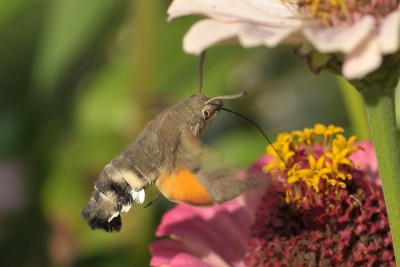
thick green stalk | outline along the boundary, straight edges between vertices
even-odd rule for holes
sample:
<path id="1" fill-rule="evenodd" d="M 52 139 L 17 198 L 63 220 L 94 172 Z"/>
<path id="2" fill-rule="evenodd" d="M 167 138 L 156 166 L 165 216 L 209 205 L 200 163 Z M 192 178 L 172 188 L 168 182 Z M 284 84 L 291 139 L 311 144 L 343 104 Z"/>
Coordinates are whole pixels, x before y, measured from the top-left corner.
<path id="1" fill-rule="evenodd" d="M 349 118 L 352 126 L 352 131 L 354 135 L 356 135 L 358 140 L 371 140 L 369 124 L 367 118 L 365 107 L 363 100 L 361 96 L 353 87 L 348 81 L 341 77 L 337 79 L 340 85 L 341 94 L 343 95 L 343 99 L 347 112 Z"/>
<path id="2" fill-rule="evenodd" d="M 380 174 L 382 178 L 384 195 L 388 213 L 391 232 L 392 234 L 394 249 L 397 262 L 400 262 L 400 196 L 399 192 L 400 188 L 400 156 L 397 132 L 397 128 L 395 110 L 395 91 L 396 85 L 392 83 L 356 83 L 354 84 L 361 93 L 363 97 L 366 107 L 372 138 L 376 152 Z M 385 89 L 385 85 L 391 87 Z"/>

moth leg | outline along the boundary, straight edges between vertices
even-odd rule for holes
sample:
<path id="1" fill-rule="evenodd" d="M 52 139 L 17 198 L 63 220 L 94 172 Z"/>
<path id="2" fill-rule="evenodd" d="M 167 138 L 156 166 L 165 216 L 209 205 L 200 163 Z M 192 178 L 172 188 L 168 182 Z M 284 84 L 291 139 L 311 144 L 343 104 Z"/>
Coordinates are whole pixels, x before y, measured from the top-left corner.
<path id="1" fill-rule="evenodd" d="M 156 200 L 158 200 L 161 194 L 161 192 L 158 192 L 156 196 L 148 203 L 143 207 L 146 208 L 153 204 Z"/>

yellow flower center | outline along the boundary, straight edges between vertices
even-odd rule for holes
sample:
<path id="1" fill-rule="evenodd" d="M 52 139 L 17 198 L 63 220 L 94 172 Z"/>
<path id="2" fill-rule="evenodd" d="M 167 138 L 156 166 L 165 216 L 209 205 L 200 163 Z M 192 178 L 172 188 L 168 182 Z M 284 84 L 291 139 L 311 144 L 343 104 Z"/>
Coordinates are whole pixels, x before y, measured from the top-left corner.
<path id="1" fill-rule="evenodd" d="M 311 197 L 316 201 L 320 196 L 332 193 L 340 196 L 340 191 L 346 188 L 347 184 L 352 178 L 352 162 L 349 157 L 355 151 L 362 148 L 353 144 L 357 138 L 353 136 L 347 139 L 342 135 L 343 129 L 332 125 L 326 127 L 320 124 L 316 124 L 313 128 L 306 128 L 301 131 L 294 131 L 290 133 L 284 133 L 279 135 L 276 142 L 267 147 L 267 153 L 273 156 L 274 160 L 269 163 L 264 169 L 265 172 L 269 172 L 280 180 L 284 179 L 284 187 L 286 190 L 286 200 L 288 203 L 292 202 L 298 205 L 302 205 L 305 201 L 309 202 Z"/>
<path id="2" fill-rule="evenodd" d="M 344 24 L 352 24 L 365 15 L 370 15 L 374 17 L 379 21 L 388 14 L 397 9 L 400 1 L 398 0 L 280 0 L 284 3 L 295 5 L 299 13 L 309 19 L 315 19 L 319 20 L 326 25 L 332 26 L 336 26 Z"/>

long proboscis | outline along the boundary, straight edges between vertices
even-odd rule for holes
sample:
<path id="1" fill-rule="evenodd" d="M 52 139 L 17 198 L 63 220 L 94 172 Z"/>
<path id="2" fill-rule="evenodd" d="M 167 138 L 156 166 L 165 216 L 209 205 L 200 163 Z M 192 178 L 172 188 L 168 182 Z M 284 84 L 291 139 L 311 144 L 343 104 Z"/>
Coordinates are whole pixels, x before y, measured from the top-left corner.
<path id="1" fill-rule="evenodd" d="M 200 96 L 202 92 L 203 78 L 203 68 L 206 55 L 206 50 L 203 50 L 200 55 L 199 70 L 199 84 L 198 93 Z"/>
<path id="2" fill-rule="evenodd" d="M 249 122 L 255 126 L 264 137 L 271 146 L 275 151 L 281 160 L 284 161 L 280 154 L 274 146 L 272 142 L 268 137 L 261 127 L 254 121 L 248 118 L 241 114 L 229 109 L 223 107 L 222 110 L 229 112 L 236 115 L 245 120 Z"/>
<path id="3" fill-rule="evenodd" d="M 243 97 L 247 95 L 247 92 L 242 92 L 240 93 L 231 95 L 227 95 L 217 96 L 210 99 L 205 103 L 206 105 L 214 101 L 219 100 L 224 100 L 237 99 Z"/>

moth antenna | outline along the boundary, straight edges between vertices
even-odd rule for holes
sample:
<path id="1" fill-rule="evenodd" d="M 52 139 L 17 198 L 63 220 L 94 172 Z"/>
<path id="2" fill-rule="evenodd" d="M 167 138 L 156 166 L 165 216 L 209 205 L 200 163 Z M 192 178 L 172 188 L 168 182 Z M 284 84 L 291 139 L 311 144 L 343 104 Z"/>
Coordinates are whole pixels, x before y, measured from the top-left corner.
<path id="1" fill-rule="evenodd" d="M 148 203 L 143 207 L 146 208 L 153 204 L 160 196 L 161 194 L 159 191 L 158 194 Z"/>
<path id="2" fill-rule="evenodd" d="M 230 95 L 217 96 L 210 99 L 205 103 L 206 105 L 216 100 L 224 100 L 235 99 L 243 97 L 247 95 L 247 92 L 241 92 L 241 93 Z"/>
<path id="3" fill-rule="evenodd" d="M 203 50 L 200 55 L 199 70 L 199 86 L 198 95 L 201 95 L 202 91 L 203 77 L 203 68 L 206 54 L 206 50 Z"/>
<path id="4" fill-rule="evenodd" d="M 267 141 L 275 151 L 281 160 L 284 161 L 282 157 L 275 147 L 271 141 L 262 129 L 256 122 L 248 118 L 241 114 L 229 109 L 223 107 L 222 110 L 224 110 L 231 113 L 236 115 L 243 119 L 244 119 L 254 125 L 261 133 Z"/>

